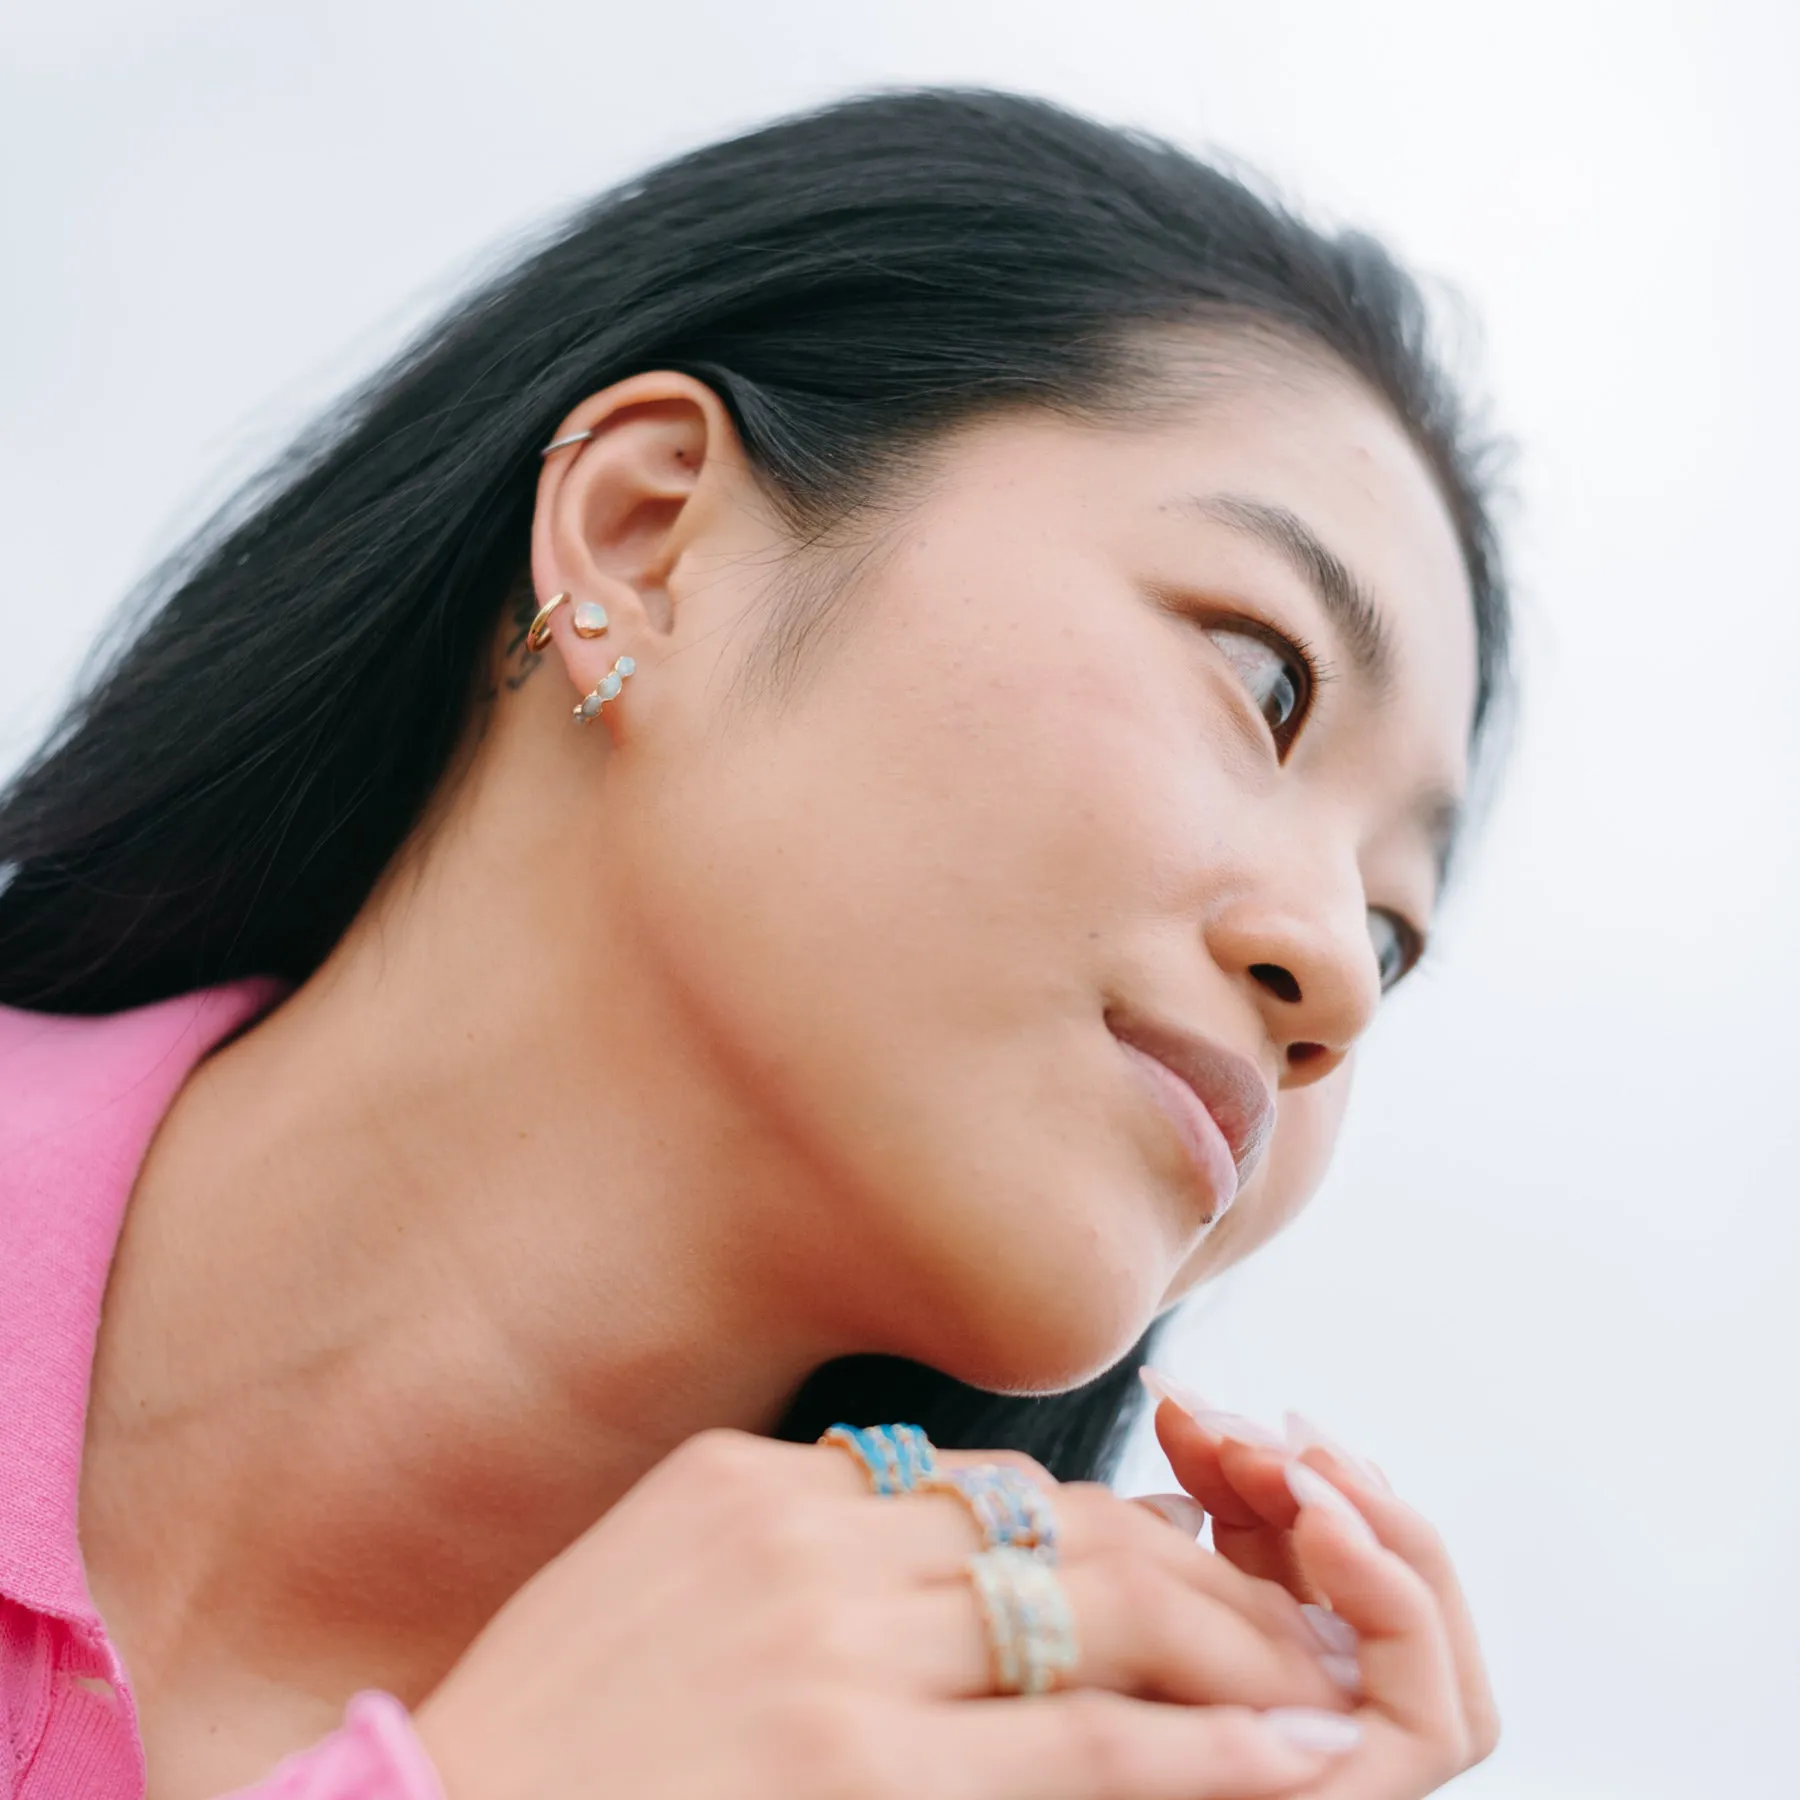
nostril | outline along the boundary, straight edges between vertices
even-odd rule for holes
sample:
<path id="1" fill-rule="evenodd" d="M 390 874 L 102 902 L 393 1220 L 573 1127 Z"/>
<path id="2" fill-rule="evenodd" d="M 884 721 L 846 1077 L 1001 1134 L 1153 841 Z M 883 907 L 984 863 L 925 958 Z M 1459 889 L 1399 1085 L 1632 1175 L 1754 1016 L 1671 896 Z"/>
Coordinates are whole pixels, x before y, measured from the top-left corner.
<path id="1" fill-rule="evenodd" d="M 1298 981 L 1286 968 L 1270 963 L 1261 963 L 1250 966 L 1249 973 L 1260 984 L 1284 1002 L 1295 1005 L 1303 996 Z"/>
<path id="2" fill-rule="evenodd" d="M 1289 1046 L 1286 1054 L 1291 1067 L 1298 1069 L 1309 1067 L 1327 1054 L 1326 1047 L 1320 1044 L 1311 1042 L 1299 1042 Z"/>

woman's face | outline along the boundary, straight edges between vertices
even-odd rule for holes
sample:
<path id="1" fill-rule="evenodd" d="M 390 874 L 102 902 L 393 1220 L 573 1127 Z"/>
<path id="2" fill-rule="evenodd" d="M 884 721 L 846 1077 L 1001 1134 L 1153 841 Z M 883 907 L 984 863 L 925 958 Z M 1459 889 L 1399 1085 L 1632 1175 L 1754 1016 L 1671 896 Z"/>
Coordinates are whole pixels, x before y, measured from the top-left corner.
<path id="1" fill-rule="evenodd" d="M 674 568 L 668 615 L 619 708 L 642 707 L 604 772 L 616 924 L 706 1045 L 707 1060 L 792 1153 L 794 1192 L 821 1195 L 794 1304 L 859 1322 L 865 1348 L 913 1356 L 987 1387 L 1042 1389 L 1075 1383 L 1118 1357 L 1160 1309 L 1291 1219 L 1322 1176 L 1342 1114 L 1354 1046 L 1431 926 L 1445 836 L 1465 780 L 1477 651 L 1465 574 L 1447 514 L 1417 453 L 1384 409 L 1347 378 L 1296 360 L 1238 376 L 1170 421 L 1118 430 L 1026 413 L 991 418 L 948 439 L 920 492 L 871 523 L 855 549 L 783 554 L 765 514 L 744 508 Z M 783 680 L 765 681 L 766 625 L 798 583 L 831 602 Z"/>

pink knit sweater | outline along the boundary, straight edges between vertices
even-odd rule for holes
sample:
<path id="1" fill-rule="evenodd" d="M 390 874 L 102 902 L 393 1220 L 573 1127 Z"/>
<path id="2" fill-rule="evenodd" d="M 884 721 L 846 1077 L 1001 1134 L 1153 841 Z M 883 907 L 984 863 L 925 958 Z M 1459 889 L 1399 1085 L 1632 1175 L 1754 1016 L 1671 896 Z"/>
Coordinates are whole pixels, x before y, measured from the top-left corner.
<path id="1" fill-rule="evenodd" d="M 280 991 L 271 983 L 244 982 L 106 1017 L 77 1019 L 0 1008 L 0 1800 L 142 1800 L 146 1771 L 129 1679 L 90 1597 L 78 1540 L 77 1507 L 87 1399 L 102 1299 L 127 1200 L 151 1137 L 190 1069 L 217 1043 L 270 1005 Z M 285 1762 L 243 1797 L 259 1800 L 444 1800 L 442 1789 L 397 1700 L 373 1691 L 352 1699 L 342 1729 Z"/>

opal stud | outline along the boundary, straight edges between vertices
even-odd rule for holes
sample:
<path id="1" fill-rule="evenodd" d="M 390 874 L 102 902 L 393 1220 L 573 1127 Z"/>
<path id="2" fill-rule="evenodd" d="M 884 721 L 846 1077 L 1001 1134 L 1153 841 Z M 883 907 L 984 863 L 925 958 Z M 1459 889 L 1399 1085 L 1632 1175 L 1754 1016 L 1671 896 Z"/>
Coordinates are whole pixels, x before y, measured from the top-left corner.
<path id="1" fill-rule="evenodd" d="M 571 616 L 574 629 L 579 638 L 592 639 L 604 634 L 609 626 L 608 614 L 602 605 L 593 601 L 584 601 L 574 607 Z"/>

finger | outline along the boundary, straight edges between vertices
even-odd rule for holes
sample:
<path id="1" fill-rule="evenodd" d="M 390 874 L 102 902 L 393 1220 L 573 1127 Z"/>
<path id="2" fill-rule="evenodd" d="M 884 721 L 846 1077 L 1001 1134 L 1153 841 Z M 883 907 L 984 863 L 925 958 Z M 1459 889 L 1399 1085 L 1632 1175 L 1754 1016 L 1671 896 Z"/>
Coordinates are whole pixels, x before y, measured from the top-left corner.
<path id="1" fill-rule="evenodd" d="M 1097 1562 L 1109 1571 L 1128 1561 L 1154 1567 L 1163 1577 L 1233 1609 L 1264 1635 L 1312 1650 L 1316 1641 L 1293 1597 L 1277 1585 L 1249 1575 L 1188 1537 L 1173 1531 L 1144 1508 L 1125 1502 L 1097 1483 L 1062 1485 L 1055 1498 L 1059 1519 L 1060 1565 L 1066 1572 Z M 909 1565 L 919 1580 L 964 1580 L 967 1556 L 982 1545 L 971 1518 L 953 1497 L 938 1495 L 929 1541 L 917 1506 L 907 1508 L 906 1524 L 918 1526 Z M 954 1561 L 945 1564 L 942 1528 L 946 1511 L 961 1525 Z"/>
<path id="2" fill-rule="evenodd" d="M 1169 1579 L 1151 1564 L 1090 1562 L 1058 1571 L 1072 1619 L 1077 1659 L 1066 1684 L 1190 1704 L 1300 1705 L 1347 1711 L 1351 1695 L 1343 1680 L 1331 1675 L 1322 1646 L 1313 1637 L 1273 1638 L 1232 1607 Z M 928 1698 L 979 1698 L 995 1693 L 990 1631 L 971 1582 L 966 1578 L 891 1598 L 875 1629 L 845 1627 L 839 1640 L 864 1660 L 870 1676 Z"/>
<path id="3" fill-rule="evenodd" d="M 1278 1587 L 1245 1574 L 1142 1507 L 1123 1500 L 1096 1483 L 1057 1485 L 1052 1502 L 1056 1514 L 1060 1564 L 1067 1569 L 1095 1558 L 1133 1556 L 1157 1564 L 1173 1579 L 1233 1606 L 1268 1633 L 1306 1644 L 1311 1639 L 1295 1603 Z M 808 1530 L 820 1556 L 881 1571 L 899 1582 L 963 1581 L 968 1557 L 983 1546 L 983 1537 L 967 1504 L 953 1492 L 925 1490 L 877 1503 L 853 1489 L 828 1521 L 809 1519 Z"/>
<path id="4" fill-rule="evenodd" d="M 1436 1598 L 1455 1665 L 1465 1717 L 1479 1757 L 1490 1753 L 1499 1736 L 1498 1714 L 1473 1617 L 1449 1552 L 1433 1525 L 1401 1500 L 1370 1466 L 1332 1447 L 1313 1444 L 1300 1459 L 1329 1478 L 1352 1501 L 1385 1547 L 1397 1554 L 1421 1576 Z"/>
<path id="5" fill-rule="evenodd" d="M 1412 1735 L 1443 1748 L 1447 1760 L 1464 1767 L 1470 1749 L 1455 1660 L 1437 1598 L 1424 1578 L 1399 1555 L 1383 1545 L 1349 1500 L 1314 1471 L 1295 1484 L 1307 1497 L 1294 1530 L 1297 1553 L 1309 1577 L 1329 1599 L 1334 1612 L 1361 1635 L 1358 1660 L 1366 1703 Z"/>
<path id="6" fill-rule="evenodd" d="M 1186 1493 L 1160 1493 L 1131 1497 L 1130 1504 L 1145 1510 L 1189 1539 L 1197 1539 L 1206 1522 L 1206 1511 L 1199 1502 Z"/>
<path id="7" fill-rule="evenodd" d="M 1156 1420 L 1158 1437 L 1179 1481 L 1212 1514 L 1214 1550 L 1246 1574 L 1281 1585 L 1301 1601 L 1317 1600 L 1302 1579 L 1286 1534 L 1294 1512 L 1281 1475 L 1283 1456 L 1267 1444 L 1253 1444 L 1223 1435 L 1222 1422 L 1246 1434 L 1263 1431 L 1252 1422 L 1209 1411 L 1196 1415 L 1172 1398 L 1159 1407 Z M 1273 1503 L 1281 1513 L 1279 1524 L 1272 1524 L 1266 1514 Z M 1236 1485 L 1240 1476 L 1247 1483 L 1249 1497 Z"/>
<path id="8" fill-rule="evenodd" d="M 1350 1720 L 1260 1716 L 1245 1709 L 1176 1707 L 1089 1692 L 1049 1696 L 1029 1702 L 990 1699 L 941 1711 L 929 1732 L 913 1733 L 908 1751 L 921 1776 L 920 1789 L 946 1800 L 1251 1800 L 1293 1793 L 1327 1772 L 1335 1752 L 1319 1747 L 1303 1748 L 1304 1739 L 1319 1744 L 1336 1726 L 1339 1743 L 1353 1742 L 1355 1728 Z"/>
<path id="9" fill-rule="evenodd" d="M 1215 1518 L 1215 1535 L 1219 1524 L 1247 1528 L 1261 1523 L 1259 1516 L 1236 1491 L 1219 1458 L 1224 1437 L 1200 1421 L 1210 1415 L 1193 1396 L 1178 1397 L 1161 1397 L 1154 1416 L 1156 1436 L 1180 1484 Z"/>

